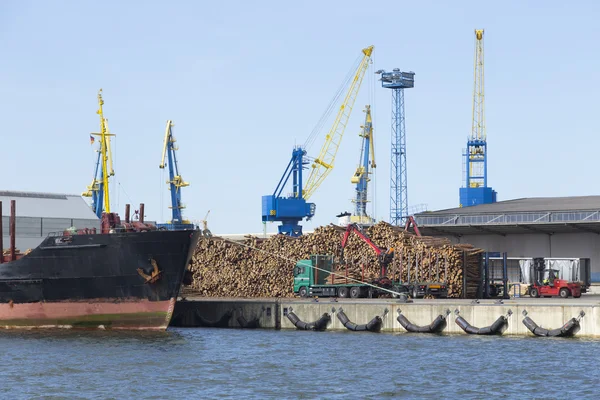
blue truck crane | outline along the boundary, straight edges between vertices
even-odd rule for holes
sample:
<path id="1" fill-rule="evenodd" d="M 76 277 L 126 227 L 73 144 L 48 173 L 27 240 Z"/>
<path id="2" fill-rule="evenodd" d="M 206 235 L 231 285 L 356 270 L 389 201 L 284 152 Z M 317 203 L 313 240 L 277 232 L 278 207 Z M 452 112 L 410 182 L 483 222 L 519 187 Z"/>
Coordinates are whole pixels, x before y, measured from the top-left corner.
<path id="1" fill-rule="evenodd" d="M 176 141 L 172 132 L 173 122 L 168 119 L 166 127 L 161 164 L 160 163 L 159 168 L 164 169 L 166 165 L 165 158 L 167 155 L 169 172 L 169 178 L 168 183 L 171 196 L 171 206 L 169 207 L 172 211 L 172 218 L 169 222 L 157 225 L 158 229 L 176 230 L 195 229 L 195 225 L 183 219 L 182 210 L 185 206 L 181 202 L 181 188 L 190 185 L 183 180 L 179 172 L 176 154 L 177 147 L 175 145 Z"/>
<path id="2" fill-rule="evenodd" d="M 305 217 L 308 221 L 315 215 L 316 205 L 307 201 L 320 185 L 333 168 L 336 155 L 361 84 L 369 64 L 374 46 L 370 46 L 362 50 L 363 55 L 351 80 L 348 78 L 348 88 L 345 98 L 341 104 L 332 127 L 326 136 L 324 144 L 318 156 L 312 162 L 308 161 L 306 147 L 298 146 L 294 147 L 291 158 L 283 175 L 273 193 L 269 195 L 262 196 L 262 222 L 282 222 L 278 229 L 279 233 L 291 236 L 302 236 L 302 228 L 299 224 Z M 291 175 L 292 179 L 292 192 L 282 197 L 282 193 Z M 302 176 L 302 171 L 309 168 L 310 163 L 311 172 L 305 185 Z M 343 88 L 335 95 L 335 101 Z M 326 113 L 332 110 L 331 104 Z M 313 139 L 311 134 L 309 141 Z"/>

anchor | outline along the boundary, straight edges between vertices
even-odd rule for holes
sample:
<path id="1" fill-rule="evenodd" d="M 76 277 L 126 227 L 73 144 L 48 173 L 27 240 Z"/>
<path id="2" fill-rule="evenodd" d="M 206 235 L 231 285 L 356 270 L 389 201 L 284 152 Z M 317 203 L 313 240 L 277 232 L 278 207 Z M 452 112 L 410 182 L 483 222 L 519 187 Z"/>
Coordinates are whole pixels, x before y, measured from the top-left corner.
<path id="1" fill-rule="evenodd" d="M 153 267 L 153 269 L 150 275 L 145 274 L 143 269 L 137 267 L 137 271 L 141 277 L 145 279 L 145 283 L 154 283 L 161 277 L 162 271 L 159 270 L 157 263 L 152 257 L 151 258 L 150 256 L 149 261 Z"/>

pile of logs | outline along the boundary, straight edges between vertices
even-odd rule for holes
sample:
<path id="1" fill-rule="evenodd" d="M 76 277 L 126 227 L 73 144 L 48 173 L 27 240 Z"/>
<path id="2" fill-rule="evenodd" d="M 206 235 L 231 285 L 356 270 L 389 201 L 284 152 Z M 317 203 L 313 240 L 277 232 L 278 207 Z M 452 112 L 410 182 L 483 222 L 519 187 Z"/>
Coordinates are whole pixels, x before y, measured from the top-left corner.
<path id="1" fill-rule="evenodd" d="M 352 283 L 352 279 L 368 281 L 381 275 L 376 252 L 356 235 L 351 235 L 343 253 L 345 263 L 340 263 L 341 244 L 344 228 L 334 226 L 318 227 L 314 232 L 297 238 L 279 235 L 266 239 L 251 237 L 242 242 L 235 242 L 216 237 L 202 237 L 192 259 L 193 282 L 190 289 L 203 296 L 216 297 L 293 297 L 293 268 L 299 260 L 309 260 L 311 254 L 332 255 L 334 260 L 334 270 L 331 274 L 321 271 L 317 273 L 329 283 Z M 393 280 L 428 282 L 447 282 L 449 289 L 449 297 L 463 297 L 464 286 L 467 298 L 475 298 L 480 280 L 480 267 L 482 250 L 466 244 L 453 245 L 447 238 L 419 237 L 381 221 L 366 230 L 366 234 L 379 248 L 394 248 L 394 258 L 388 267 L 387 276 Z"/>

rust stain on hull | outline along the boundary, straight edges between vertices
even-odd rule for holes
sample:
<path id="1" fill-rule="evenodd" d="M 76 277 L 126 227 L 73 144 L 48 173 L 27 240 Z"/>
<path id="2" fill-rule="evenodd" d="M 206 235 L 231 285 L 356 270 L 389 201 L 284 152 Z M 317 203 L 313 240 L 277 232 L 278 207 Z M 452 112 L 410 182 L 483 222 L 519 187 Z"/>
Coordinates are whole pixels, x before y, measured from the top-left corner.
<path id="1" fill-rule="evenodd" d="M 0 328 L 9 329 L 43 329 L 52 328 L 75 329 L 116 329 L 165 330 L 168 326 L 171 319 L 176 299 L 172 298 L 164 301 L 150 301 L 146 300 L 128 301 L 122 301 L 106 299 L 72 302 L 65 301 L 57 302 L 44 302 L 13 304 L 11 308 L 10 304 L 0 304 Z"/>

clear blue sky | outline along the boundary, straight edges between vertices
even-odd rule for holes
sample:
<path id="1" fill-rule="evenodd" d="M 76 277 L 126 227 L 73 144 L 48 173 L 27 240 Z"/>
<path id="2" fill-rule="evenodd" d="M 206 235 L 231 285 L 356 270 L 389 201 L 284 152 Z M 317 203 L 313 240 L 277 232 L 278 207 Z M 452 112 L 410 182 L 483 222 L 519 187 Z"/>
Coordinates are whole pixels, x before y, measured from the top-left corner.
<path id="1" fill-rule="evenodd" d="M 474 28 L 485 29 L 486 103 L 490 185 L 498 191 L 498 200 L 535 196 L 598 195 L 598 94 L 600 90 L 600 3 L 593 1 L 506 1 L 502 2 L 384 1 L 373 3 L 354 1 L 319 2 L 67 1 L 0 1 L 0 114 L 2 122 L 2 189 L 79 193 L 91 182 L 95 158 L 88 133 L 98 130 L 96 94 L 103 87 L 106 117 L 116 138 L 113 207 L 122 212 L 126 202 L 146 204 L 148 219 L 169 219 L 166 177 L 158 168 L 166 119 L 174 119 L 181 175 L 192 184 L 182 192 L 188 218 L 199 219 L 210 209 L 209 225 L 214 233 L 261 232 L 261 196 L 272 192 L 290 156 L 293 144 L 303 144 L 362 48 L 374 44 L 373 70 L 398 68 L 415 71 L 415 88 L 406 91 L 406 113 L 409 204 L 427 203 L 430 209 L 457 207 L 462 170 L 461 152 L 471 128 Z M 317 217 L 304 224 L 305 231 L 335 221 L 337 212 L 350 210 L 354 187 L 349 183 L 359 158 L 359 131 L 364 103 L 372 102 L 375 116 L 377 218 L 389 219 L 390 92 L 371 77 L 363 84 L 333 171 L 311 200 L 317 204 Z M 314 155 L 325 138 L 319 138 L 309 154 Z M 374 86 L 375 99 L 368 98 L 370 85 Z"/>

